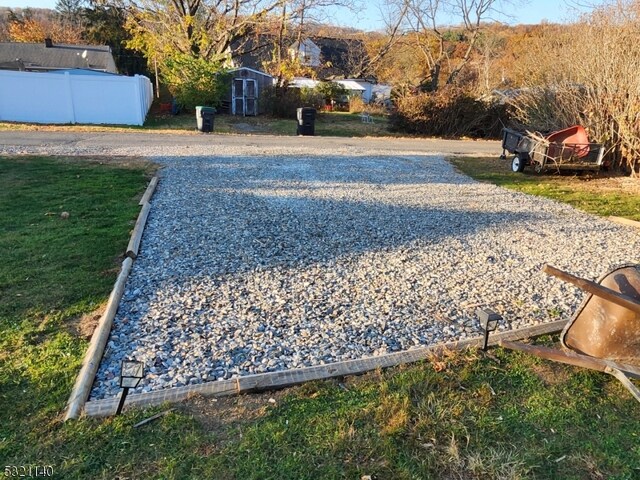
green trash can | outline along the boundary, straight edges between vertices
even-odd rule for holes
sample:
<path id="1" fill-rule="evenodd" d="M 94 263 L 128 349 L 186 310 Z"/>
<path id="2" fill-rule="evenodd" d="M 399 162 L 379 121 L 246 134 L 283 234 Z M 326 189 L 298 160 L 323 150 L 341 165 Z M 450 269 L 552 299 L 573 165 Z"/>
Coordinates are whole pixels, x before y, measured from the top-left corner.
<path id="1" fill-rule="evenodd" d="M 197 127 L 198 131 L 203 132 L 213 132 L 215 109 L 212 107 L 200 106 L 196 106 L 196 113 Z"/>

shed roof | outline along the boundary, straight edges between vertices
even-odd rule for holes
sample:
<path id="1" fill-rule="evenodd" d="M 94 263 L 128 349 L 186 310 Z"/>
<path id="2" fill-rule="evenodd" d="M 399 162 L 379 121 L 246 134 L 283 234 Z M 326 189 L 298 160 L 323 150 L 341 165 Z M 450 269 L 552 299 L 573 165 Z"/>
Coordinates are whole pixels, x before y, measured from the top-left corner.
<path id="1" fill-rule="evenodd" d="M 231 69 L 230 72 L 240 71 L 243 70 L 247 70 L 257 74 L 265 76 L 270 78 L 274 78 L 273 76 L 265 72 L 260 71 L 252 68 L 246 67 L 239 67 L 237 68 Z"/>
<path id="2" fill-rule="evenodd" d="M 43 43 L 33 43 L 1 42 L 0 47 L 0 68 L 16 70 L 20 69 L 31 70 L 50 70 L 80 68 L 117 73 L 117 71 L 110 46 L 53 44 L 50 48 Z"/>

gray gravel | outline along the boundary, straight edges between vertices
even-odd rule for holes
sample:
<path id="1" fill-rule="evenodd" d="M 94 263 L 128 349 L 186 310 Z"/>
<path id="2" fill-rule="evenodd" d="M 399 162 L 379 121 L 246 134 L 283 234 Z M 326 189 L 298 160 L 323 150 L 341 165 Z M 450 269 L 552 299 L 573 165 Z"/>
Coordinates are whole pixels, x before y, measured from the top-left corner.
<path id="1" fill-rule="evenodd" d="M 570 316 L 583 297 L 580 291 L 540 272 L 546 262 L 593 280 L 620 263 L 639 262 L 640 236 L 636 231 L 581 212 L 568 206 L 473 181 L 457 173 L 441 157 L 421 155 L 388 156 L 352 149 L 348 154 L 247 156 L 245 151 L 226 152 L 226 156 L 169 156 L 156 158 L 165 165 L 142 242 L 141 253 L 133 268 L 91 396 L 95 399 L 116 395 L 120 360 L 126 357 L 144 361 L 149 371 L 138 391 L 147 391 L 245 375 L 315 365 L 403 350 L 477 335 L 481 331 L 473 313 L 478 305 L 488 305 L 506 318 L 500 329 L 510 329 Z"/>

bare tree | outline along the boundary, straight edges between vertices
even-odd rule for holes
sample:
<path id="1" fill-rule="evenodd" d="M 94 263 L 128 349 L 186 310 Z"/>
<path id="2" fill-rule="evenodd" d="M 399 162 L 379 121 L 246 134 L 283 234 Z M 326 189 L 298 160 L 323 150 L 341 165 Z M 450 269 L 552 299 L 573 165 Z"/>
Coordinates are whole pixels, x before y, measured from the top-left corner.
<path id="1" fill-rule="evenodd" d="M 401 27 L 407 15 L 409 7 L 408 0 L 402 0 L 399 2 L 389 2 L 387 6 L 387 11 L 383 15 L 385 19 L 386 26 L 386 30 L 383 42 L 377 42 L 376 46 L 358 57 L 352 55 L 352 75 L 357 78 L 367 75 L 372 74 L 376 67 L 386 56 L 401 37 Z"/>
<path id="2" fill-rule="evenodd" d="M 462 70 L 468 63 L 475 48 L 484 24 L 497 10 L 498 0 L 452 0 L 448 2 L 441 0 L 394 0 L 401 5 L 406 5 L 403 25 L 408 36 L 412 38 L 421 53 L 429 71 L 428 88 L 433 91 L 438 89 L 443 69 L 446 64 L 449 68 L 446 84 L 453 84 Z M 451 52 L 447 48 L 449 32 L 438 23 L 443 15 L 447 15 L 458 21 L 460 25 L 457 29 L 464 37 L 466 46 L 462 55 L 454 60 L 451 56 Z"/>
<path id="3" fill-rule="evenodd" d="M 593 141 L 601 142 L 608 146 L 610 158 L 633 174 L 640 174 L 640 82 L 637 75 L 640 67 L 640 0 L 619 0 L 614 3 L 599 8 L 574 24 L 547 30 L 547 35 L 540 38 L 537 45 L 531 45 L 532 55 L 521 59 L 521 65 L 528 80 L 521 94 L 513 101 L 516 117 L 524 126 L 542 130 L 560 129 L 578 123 L 586 127 Z"/>

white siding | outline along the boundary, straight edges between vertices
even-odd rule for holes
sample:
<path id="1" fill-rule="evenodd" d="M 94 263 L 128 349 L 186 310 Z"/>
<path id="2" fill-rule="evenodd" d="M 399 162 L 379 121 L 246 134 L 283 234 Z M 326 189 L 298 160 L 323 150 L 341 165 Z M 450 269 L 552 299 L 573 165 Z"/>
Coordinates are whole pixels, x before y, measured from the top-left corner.
<path id="1" fill-rule="evenodd" d="M 301 42 L 294 44 L 289 51 L 293 59 L 297 57 L 302 64 L 313 67 L 319 67 L 321 64 L 321 49 L 314 42 L 309 39 L 306 39 Z"/>

